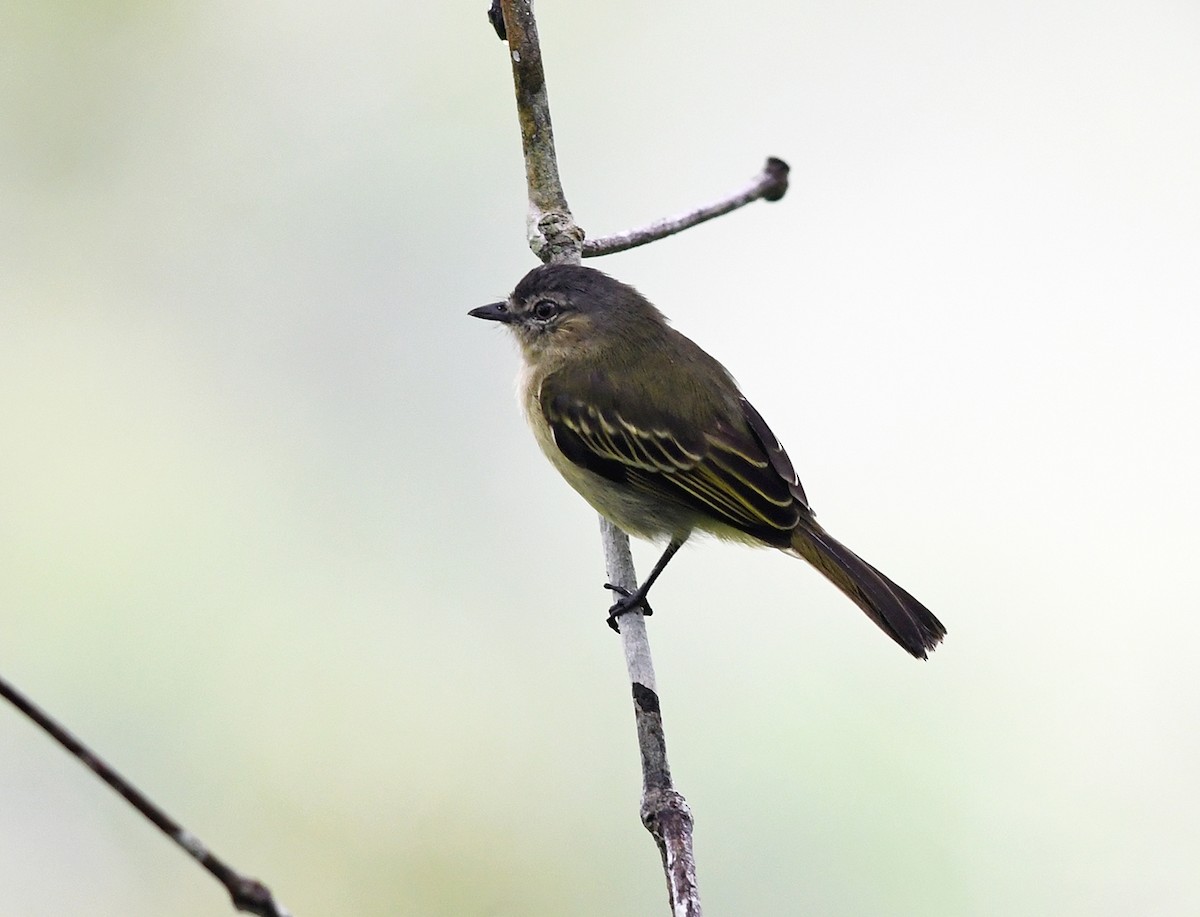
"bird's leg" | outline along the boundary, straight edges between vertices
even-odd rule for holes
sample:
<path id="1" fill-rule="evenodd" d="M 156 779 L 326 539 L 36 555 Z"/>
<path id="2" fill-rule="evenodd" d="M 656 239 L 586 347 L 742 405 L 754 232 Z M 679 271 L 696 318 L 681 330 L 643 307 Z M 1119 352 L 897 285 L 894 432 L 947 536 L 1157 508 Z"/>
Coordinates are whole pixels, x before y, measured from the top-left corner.
<path id="1" fill-rule="evenodd" d="M 684 543 L 686 538 L 672 538 L 672 539 L 649 575 L 637 590 L 631 593 L 623 587 L 608 583 L 603 586 L 623 597 L 610 607 L 607 622 L 610 627 L 619 634 L 618 617 L 640 606 L 644 615 L 652 615 L 652 610 L 646 601 L 646 597 L 651 587 L 671 559 Z"/>

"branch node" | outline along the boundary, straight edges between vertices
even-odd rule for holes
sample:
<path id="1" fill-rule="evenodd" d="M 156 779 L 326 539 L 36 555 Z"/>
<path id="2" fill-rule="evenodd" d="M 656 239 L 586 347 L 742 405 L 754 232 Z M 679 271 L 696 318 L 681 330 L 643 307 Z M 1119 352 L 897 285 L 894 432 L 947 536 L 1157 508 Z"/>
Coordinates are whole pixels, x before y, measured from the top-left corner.
<path id="1" fill-rule="evenodd" d="M 693 816 L 685 798 L 677 791 L 669 787 L 648 790 L 644 795 L 641 812 L 641 818 L 646 828 L 657 837 L 676 830 L 690 835 L 694 824 Z"/>
<path id="2" fill-rule="evenodd" d="M 662 859 L 672 914 L 676 917 L 700 917 L 702 911 L 697 887 L 696 868 L 692 842 L 694 822 L 690 809 L 683 796 L 670 787 L 645 791 L 640 815 L 644 825 L 654 838 Z"/>
<path id="3" fill-rule="evenodd" d="M 569 211 L 552 210 L 541 213 L 530 212 L 529 244 L 535 255 L 544 262 L 569 263 L 578 263 L 584 240 L 584 231 L 575 222 Z"/>

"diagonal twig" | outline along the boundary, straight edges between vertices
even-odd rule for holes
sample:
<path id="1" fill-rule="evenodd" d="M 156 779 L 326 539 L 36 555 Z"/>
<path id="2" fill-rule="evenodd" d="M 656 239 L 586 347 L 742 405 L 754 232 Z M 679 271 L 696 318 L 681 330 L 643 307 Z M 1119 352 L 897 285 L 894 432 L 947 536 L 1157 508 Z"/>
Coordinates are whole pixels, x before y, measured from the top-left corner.
<path id="1" fill-rule="evenodd" d="M 586 239 L 583 244 L 582 257 L 595 257 L 623 251 L 667 237 L 732 211 L 760 199 L 770 202 L 779 201 L 787 191 L 789 166 L 781 159 L 770 157 L 766 162 L 762 170 L 748 185 L 728 196 L 705 206 L 671 217 L 663 218 L 643 227 L 595 239 Z"/>
<path id="2" fill-rule="evenodd" d="M 227 889 L 236 910 L 265 917 L 290 917 L 290 912 L 274 898 L 270 890 L 256 879 L 242 875 L 216 856 L 194 835 L 168 816 L 164 811 L 76 737 L 7 681 L 0 676 L 0 694 L 131 804 L 217 879 Z"/>

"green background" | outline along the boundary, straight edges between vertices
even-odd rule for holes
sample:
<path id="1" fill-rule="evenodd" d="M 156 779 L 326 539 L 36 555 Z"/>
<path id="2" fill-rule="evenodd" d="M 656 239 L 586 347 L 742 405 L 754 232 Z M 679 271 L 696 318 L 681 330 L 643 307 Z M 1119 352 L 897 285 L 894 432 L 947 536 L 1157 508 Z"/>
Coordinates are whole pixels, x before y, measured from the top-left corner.
<path id="1" fill-rule="evenodd" d="M 620 646 L 607 630 L 596 518 L 540 457 L 513 404 L 514 347 L 465 311 L 505 294 L 533 261 L 524 242 L 525 191 L 508 61 L 477 0 L 470 2 L 42 2 L 5 5 L 0 29 L 0 667 L 238 867 L 267 881 L 297 915 L 640 915 L 666 913 L 657 853 L 638 822 L 639 770 Z M 649 248 L 593 263 L 635 284 L 732 370 L 788 448 L 824 525 L 935 609 L 951 633 L 927 665 L 909 659 L 812 570 L 777 554 L 702 542 L 682 553 L 658 588 L 651 628 L 676 780 L 695 810 L 701 889 L 711 914 L 1104 915 L 1200 913 L 1200 746 L 1197 397 L 1200 392 L 1200 11 L 1193 2 L 543 3 L 538 7 L 563 177 L 579 222 L 597 236 L 705 202 L 751 177 L 768 154 L 791 162 L 792 192 Z M 7 917 L 230 914 L 219 887 L 7 706 L 0 710 L 0 908 Z"/>

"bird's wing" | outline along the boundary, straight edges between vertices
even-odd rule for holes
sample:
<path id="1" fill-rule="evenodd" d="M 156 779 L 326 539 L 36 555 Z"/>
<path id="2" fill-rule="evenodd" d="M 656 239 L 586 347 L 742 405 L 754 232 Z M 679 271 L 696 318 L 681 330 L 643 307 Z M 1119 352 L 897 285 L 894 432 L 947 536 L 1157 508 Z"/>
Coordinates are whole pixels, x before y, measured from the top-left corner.
<path id="1" fill-rule="evenodd" d="M 773 468 L 787 483 L 790 491 L 795 499 L 811 514 L 807 498 L 797 474 L 785 450 L 759 413 L 747 399 L 741 396 L 740 401 L 745 419 L 752 433 L 766 453 Z"/>
<path id="2" fill-rule="evenodd" d="M 586 387 L 557 385 L 553 376 L 544 381 L 538 401 L 560 451 L 573 463 L 615 482 L 692 508 L 716 521 L 772 544 L 786 544 L 801 515 L 810 513 L 786 453 L 752 406 L 742 398 L 742 416 L 712 417 L 705 423 L 687 422 L 672 414 L 669 406 L 651 414 L 634 399 L 622 399 L 617 389 L 593 373 Z"/>

